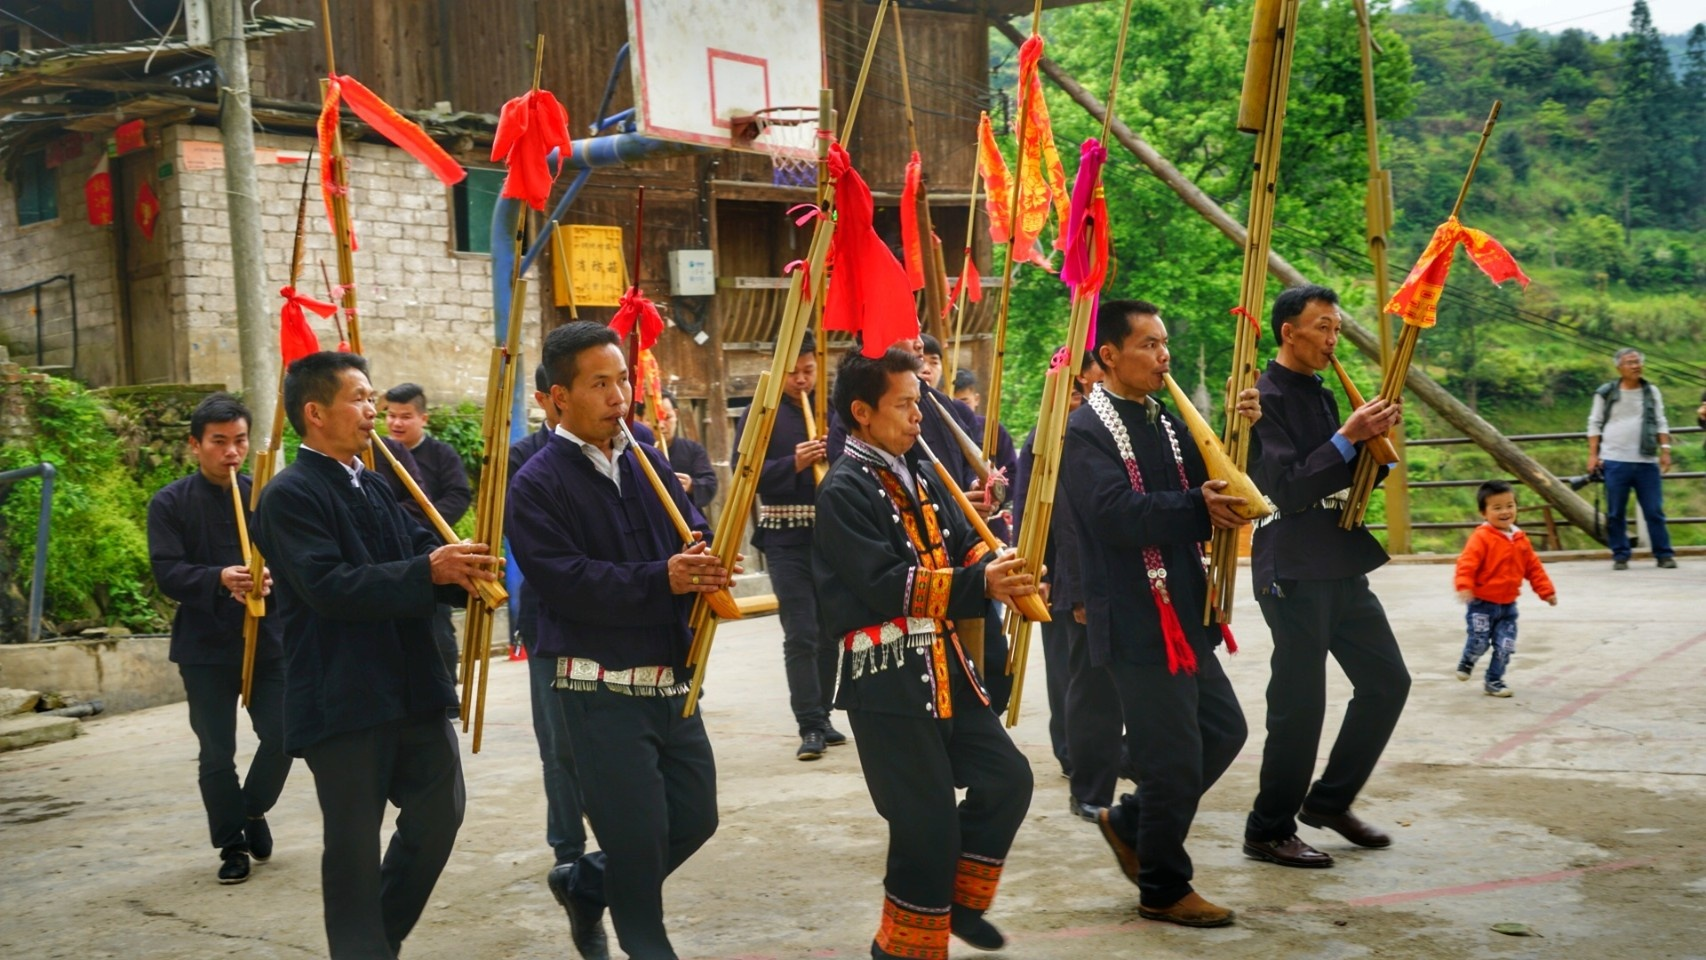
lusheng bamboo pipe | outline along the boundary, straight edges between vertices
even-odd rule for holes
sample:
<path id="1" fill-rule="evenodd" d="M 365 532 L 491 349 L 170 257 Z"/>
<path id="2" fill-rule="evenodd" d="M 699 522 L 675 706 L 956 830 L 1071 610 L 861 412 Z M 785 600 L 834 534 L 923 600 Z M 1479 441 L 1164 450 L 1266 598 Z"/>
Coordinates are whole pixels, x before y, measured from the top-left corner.
<path id="1" fill-rule="evenodd" d="M 249 536 L 245 506 L 240 489 L 238 467 L 233 467 L 230 472 L 232 497 L 241 551 L 248 567 L 251 578 L 251 589 L 245 594 L 244 645 L 240 677 L 240 692 L 241 704 L 245 709 L 249 705 L 258 640 L 259 619 L 266 615 L 266 606 L 262 591 L 264 584 L 264 563 L 258 548 L 253 545 Z"/>
<path id="2" fill-rule="evenodd" d="M 424 492 L 398 461 L 381 439 L 374 437 L 370 445 L 379 450 L 439 535 L 446 544 L 455 544 L 463 542 L 439 512 Z M 494 608 L 508 600 L 507 591 L 495 581 L 479 580 L 473 581 L 482 600 Z"/>
<path id="3" fill-rule="evenodd" d="M 806 433 L 808 441 L 816 441 L 819 435 L 815 418 L 806 394 L 802 393 L 798 399 L 805 423 Z M 826 462 L 821 460 L 813 463 L 814 484 L 821 485 L 827 472 L 828 466 Z"/>
<path id="4" fill-rule="evenodd" d="M 1269 118 L 1268 107 L 1273 79 L 1273 71 L 1283 0 L 1256 0 L 1253 10 L 1246 64 L 1236 124 L 1239 132 L 1258 133 L 1265 129 Z"/>
<path id="5" fill-rule="evenodd" d="M 1254 520 L 1270 515 L 1274 509 L 1244 470 L 1232 462 L 1208 423 L 1195 408 L 1170 374 L 1163 374 L 1166 387 L 1204 462 L 1210 479 L 1226 481 L 1227 485 L 1222 494 L 1243 499 L 1246 503 L 1235 510 L 1246 519 Z"/>
<path id="6" fill-rule="evenodd" d="M 1398 463 L 1398 454 L 1388 435 L 1382 434 L 1367 442 L 1371 452 L 1378 464 L 1387 465 Z M 1364 398 L 1350 378 L 1342 364 L 1336 356 L 1331 356 L 1331 364 L 1353 408 L 1358 408 L 1364 405 Z"/>
<path id="7" fill-rule="evenodd" d="M 1363 522 L 1375 482 L 1379 465 L 1366 444 L 1357 461 L 1346 504 L 1341 514 L 1340 527 L 1348 530 Z M 1385 370 L 1379 397 L 1394 402 L 1400 401 L 1421 329 L 1415 324 L 1404 322 L 1390 364 Z M 1459 215 L 1502 108 L 1502 100 L 1494 100 L 1483 127 L 1481 135 L 1449 217 L 1455 220 Z"/>
<path id="8" fill-rule="evenodd" d="M 997 552 L 1007 547 L 991 531 L 959 485 L 931 449 L 921 435 L 915 442 L 930 461 L 939 479 L 956 502 L 978 536 L 989 550 Z M 1029 619 L 1039 622 L 1049 622 L 1053 619 L 1039 594 L 1030 594 L 1012 598 L 1012 602 L 1019 612 Z"/>
<path id="9" fill-rule="evenodd" d="M 945 405 L 933 395 L 929 395 L 929 399 L 936 408 L 953 436 L 963 456 L 986 488 L 990 482 L 991 474 L 991 465 L 985 460 L 981 449 L 971 437 L 967 435 Z"/>
<path id="10" fill-rule="evenodd" d="M 701 540 L 700 535 L 690 527 L 674 501 L 670 491 L 654 467 L 643 453 L 624 420 L 622 429 L 628 440 L 629 451 L 638 463 L 669 517 L 684 545 L 688 546 Z M 740 619 L 743 615 L 727 587 L 704 594 L 709 605 L 720 619 Z"/>

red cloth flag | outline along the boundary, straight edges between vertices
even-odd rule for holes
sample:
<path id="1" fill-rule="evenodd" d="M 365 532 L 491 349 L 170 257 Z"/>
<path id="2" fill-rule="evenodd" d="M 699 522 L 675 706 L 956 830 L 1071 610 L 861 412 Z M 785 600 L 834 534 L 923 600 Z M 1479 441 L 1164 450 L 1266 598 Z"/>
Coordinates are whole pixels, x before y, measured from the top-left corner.
<path id="1" fill-rule="evenodd" d="M 507 101 L 503 108 L 490 156 L 493 161 L 504 160 L 508 170 L 501 192 L 501 197 L 522 199 L 535 210 L 543 211 L 555 178 L 549 170 L 548 155 L 553 146 L 559 150 L 559 171 L 569 158 L 573 144 L 567 131 L 568 116 L 565 108 L 553 94 L 540 88 Z"/>
<path id="2" fill-rule="evenodd" d="M 1011 222 L 1010 204 L 1011 184 L 1009 171 L 1004 158 L 995 140 L 989 115 L 985 112 L 980 115 L 978 161 L 983 182 L 990 235 L 993 243 L 999 244 L 1008 242 Z"/>
<path id="3" fill-rule="evenodd" d="M 149 183 L 145 181 L 140 185 L 133 211 L 134 220 L 139 226 L 145 239 L 152 241 L 160 213 L 160 204 Z"/>
<path id="4" fill-rule="evenodd" d="M 1074 289 L 1074 297 L 1095 296 L 1105 282 L 1109 249 L 1107 211 L 1100 175 L 1108 155 L 1106 148 L 1095 138 L 1089 138 L 1081 145 L 1081 159 L 1074 185 L 1069 215 L 1061 221 L 1064 253 L 1059 279 Z"/>
<path id="5" fill-rule="evenodd" d="M 859 333 L 862 338 L 862 355 L 873 359 L 881 356 L 896 340 L 917 338 L 919 330 L 915 304 L 904 269 L 873 228 L 874 203 L 868 186 L 853 167 L 849 155 L 839 143 L 830 144 L 827 168 L 835 187 L 837 226 L 829 249 L 830 272 L 824 310 L 824 329 Z"/>
<path id="6" fill-rule="evenodd" d="M 970 247 L 965 250 L 965 257 L 961 273 L 956 279 L 943 311 L 943 319 L 947 318 L 959 301 L 963 290 L 971 302 L 980 302 L 982 298 L 981 278 L 973 257 Z"/>
<path id="7" fill-rule="evenodd" d="M 1402 316 L 1406 323 L 1424 328 L 1435 325 L 1438 303 L 1453 261 L 1457 245 L 1461 243 L 1474 263 L 1497 285 L 1514 278 L 1525 288 L 1530 281 L 1507 250 L 1486 232 L 1463 226 L 1454 216 L 1437 228 L 1429 243 L 1403 283 L 1385 306 L 1385 312 Z"/>
<path id="8" fill-rule="evenodd" d="M 625 343 L 634 329 L 636 321 L 639 325 L 639 345 L 641 351 L 649 350 L 656 343 L 664 329 L 664 323 L 656 307 L 637 285 L 629 287 L 622 297 L 618 308 L 609 325 Z"/>
<path id="9" fill-rule="evenodd" d="M 113 187 L 108 158 L 102 155 L 90 176 L 86 181 L 84 187 L 88 224 L 95 226 L 108 226 L 114 222 L 114 210 Z"/>
<path id="10" fill-rule="evenodd" d="M 465 179 L 466 171 L 417 124 L 403 116 L 369 89 L 348 75 L 331 75 L 324 102 L 317 124 L 319 147 L 322 159 L 321 186 L 329 220 L 336 232 L 336 221 L 332 211 L 333 196 L 340 191 L 333 177 L 334 170 L 329 161 L 334 156 L 333 143 L 338 127 L 341 101 L 347 101 L 352 109 L 367 125 L 426 166 L 446 187 Z M 349 242 L 352 249 L 356 246 L 352 228 Z"/>
<path id="11" fill-rule="evenodd" d="M 1051 203 L 1061 223 L 1065 223 L 1069 215 L 1069 199 L 1063 167 L 1052 135 L 1052 125 L 1044 98 L 1038 68 L 1044 45 L 1040 35 L 1033 35 L 1020 48 L 1019 97 L 1025 117 L 1024 130 L 1020 145 L 1019 174 L 1020 179 L 1019 226 L 1014 243 L 1013 255 L 1016 260 L 1030 260 L 1032 247 L 1048 221 Z M 1054 247 L 1061 248 L 1065 241 L 1057 236 Z"/>
<path id="12" fill-rule="evenodd" d="M 291 286 L 284 286 L 279 293 L 286 299 L 281 311 L 280 344 L 282 362 L 286 369 L 296 360 L 321 349 L 316 335 L 306 319 L 305 310 L 310 310 L 322 318 L 329 317 L 339 309 L 335 304 L 318 300 L 299 293 Z M 346 346 L 340 343 L 340 350 L 345 350 Z"/>
<path id="13" fill-rule="evenodd" d="M 917 204 L 919 191 L 921 187 L 921 160 L 918 151 L 913 151 L 906 167 L 904 186 L 900 206 L 901 229 L 904 260 L 910 288 L 915 291 L 923 288 L 926 281 L 923 244 L 921 239 Z"/>

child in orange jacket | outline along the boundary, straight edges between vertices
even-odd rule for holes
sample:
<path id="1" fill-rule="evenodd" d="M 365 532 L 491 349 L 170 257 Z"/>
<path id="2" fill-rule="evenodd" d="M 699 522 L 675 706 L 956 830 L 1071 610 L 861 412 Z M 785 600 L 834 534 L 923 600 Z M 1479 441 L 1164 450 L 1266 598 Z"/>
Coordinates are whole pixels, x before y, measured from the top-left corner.
<path id="1" fill-rule="evenodd" d="M 1502 678 L 1515 647 L 1518 617 L 1516 603 L 1525 577 L 1540 597 L 1554 607 L 1557 602 L 1555 590 L 1526 534 L 1514 525 L 1517 512 L 1515 496 L 1510 483 L 1494 479 L 1481 485 L 1477 492 L 1477 503 L 1486 522 L 1474 530 L 1456 564 L 1455 587 L 1459 600 L 1467 604 L 1467 641 L 1455 675 L 1461 681 L 1469 680 L 1476 660 L 1491 647 L 1493 652 L 1484 677 L 1484 692 L 1493 697 L 1509 697 L 1513 694 Z"/>

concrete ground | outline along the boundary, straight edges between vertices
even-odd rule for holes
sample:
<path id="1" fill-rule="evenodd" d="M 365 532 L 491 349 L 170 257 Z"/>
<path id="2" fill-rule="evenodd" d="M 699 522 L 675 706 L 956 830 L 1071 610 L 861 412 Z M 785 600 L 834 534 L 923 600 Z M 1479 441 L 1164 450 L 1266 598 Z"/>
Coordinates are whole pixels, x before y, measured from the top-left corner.
<path id="1" fill-rule="evenodd" d="M 1492 699 L 1452 676 L 1462 637 L 1462 608 L 1452 602 L 1449 565 L 1391 566 L 1373 576 L 1416 678 L 1408 711 L 1357 811 L 1396 834 L 1392 849 L 1366 852 L 1306 827 L 1305 838 L 1339 857 L 1331 871 L 1295 871 L 1247 860 L 1239 853 L 1242 819 L 1256 787 L 1269 639 L 1253 602 L 1241 603 L 1234 619 L 1243 650 L 1228 666 L 1257 736 L 1205 802 L 1190 843 L 1202 893 L 1240 912 L 1236 926 L 1203 932 L 1139 920 L 1135 896 L 1093 828 L 1066 813 L 1066 785 L 1048 751 L 1040 644 L 1034 645 L 1025 717 L 1013 734 L 1035 767 L 1038 788 L 991 916 L 1011 937 L 1010 958 L 1349 958 L 1706 957 L 1706 726 L 1699 695 L 1706 677 L 1706 562 L 1686 558 L 1678 571 L 1656 571 L 1648 560 L 1615 575 L 1604 560 L 1553 564 L 1562 603 L 1554 609 L 1526 596 L 1511 700 Z M 79 740 L 0 755 L 0 956 L 38 958 L 289 958 L 325 955 L 318 886 L 319 816 L 308 771 L 299 763 L 272 818 L 278 852 L 246 885 L 219 887 L 195 788 L 195 745 L 181 704 L 91 721 Z M 864 958 L 878 914 L 885 831 L 864 790 L 854 749 L 837 749 L 819 763 L 796 763 L 774 616 L 726 626 L 718 635 L 705 711 L 720 765 L 722 830 L 665 888 L 671 932 L 683 958 Z M 566 922 L 542 882 L 549 865 L 538 760 L 529 725 L 524 665 L 495 661 L 483 752 L 465 757 L 469 814 L 432 904 L 404 948 L 409 960 L 572 957 Z M 1349 688 L 1331 669 L 1333 699 L 1341 708 Z M 1524 924 L 1534 937 L 1501 935 L 1496 924 Z M 956 941 L 955 958 L 976 955 Z"/>

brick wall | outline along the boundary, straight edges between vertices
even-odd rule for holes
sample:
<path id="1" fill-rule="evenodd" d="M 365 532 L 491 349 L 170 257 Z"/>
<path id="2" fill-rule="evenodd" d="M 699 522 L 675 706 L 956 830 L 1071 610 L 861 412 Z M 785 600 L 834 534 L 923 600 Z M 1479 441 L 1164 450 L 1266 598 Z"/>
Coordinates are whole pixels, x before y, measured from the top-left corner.
<path id="1" fill-rule="evenodd" d="M 354 256 L 363 345 L 379 389 L 407 380 L 421 383 L 434 403 L 484 399 L 492 344 L 490 258 L 454 252 L 450 191 L 404 152 L 383 144 L 350 143 L 351 197 L 359 248 Z M 174 314 L 180 317 L 188 349 L 188 381 L 241 385 L 223 171 L 184 172 L 180 168 L 165 206 L 181 223 L 170 255 Z M 258 166 L 263 225 L 267 248 L 269 305 L 287 281 L 303 167 L 299 164 Z M 320 261 L 336 279 L 336 256 L 317 182 L 310 186 L 303 290 L 325 297 Z M 177 158 L 185 139 L 218 142 L 218 130 L 212 127 L 180 125 L 166 131 L 167 155 Z M 307 150 L 309 139 L 257 134 L 256 147 Z M 538 310 L 532 306 L 523 329 L 526 356 L 538 358 Z M 336 344 L 331 322 L 313 319 L 325 347 Z"/>
<path id="2" fill-rule="evenodd" d="M 110 229 L 88 225 L 83 186 L 99 158 L 102 144 L 98 139 L 85 144 L 81 155 L 56 168 L 57 219 L 19 227 L 15 189 L 10 181 L 0 182 L 0 289 L 14 289 L 64 273 L 74 275 L 78 324 L 74 375 L 94 383 L 111 383 L 117 377 L 117 282 Z M 48 365 L 73 366 L 70 287 L 62 282 L 42 288 L 43 347 L 41 362 Z M 32 366 L 37 363 L 34 297 L 29 291 L 0 297 L 0 341 L 11 348 L 13 362 Z"/>

